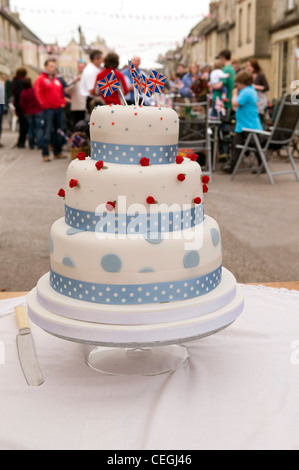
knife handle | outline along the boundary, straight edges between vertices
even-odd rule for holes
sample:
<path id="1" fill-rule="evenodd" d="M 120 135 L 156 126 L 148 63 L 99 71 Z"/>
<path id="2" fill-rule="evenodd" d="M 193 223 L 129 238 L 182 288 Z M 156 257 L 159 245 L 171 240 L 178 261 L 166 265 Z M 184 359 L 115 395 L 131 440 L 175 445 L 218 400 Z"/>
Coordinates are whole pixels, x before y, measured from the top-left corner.
<path id="1" fill-rule="evenodd" d="M 19 331 L 26 328 L 30 328 L 29 321 L 27 313 L 26 307 L 17 307 L 15 308 L 17 320 Z"/>

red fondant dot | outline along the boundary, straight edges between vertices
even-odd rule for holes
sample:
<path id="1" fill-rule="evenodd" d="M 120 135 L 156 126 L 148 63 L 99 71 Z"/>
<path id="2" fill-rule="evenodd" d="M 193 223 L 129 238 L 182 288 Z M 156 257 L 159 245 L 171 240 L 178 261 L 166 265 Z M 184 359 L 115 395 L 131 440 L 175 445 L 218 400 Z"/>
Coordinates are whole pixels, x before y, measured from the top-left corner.
<path id="1" fill-rule="evenodd" d="M 115 124 L 113 121 L 112 123 L 113 127 Z"/>
<path id="2" fill-rule="evenodd" d="M 160 119 L 162 122 L 163 118 L 163 117 L 161 117 Z"/>
<path id="3" fill-rule="evenodd" d="M 92 125 L 94 126 L 95 124 L 93 121 Z"/>
<path id="4" fill-rule="evenodd" d="M 138 113 L 135 113 L 135 115 L 136 117 Z"/>

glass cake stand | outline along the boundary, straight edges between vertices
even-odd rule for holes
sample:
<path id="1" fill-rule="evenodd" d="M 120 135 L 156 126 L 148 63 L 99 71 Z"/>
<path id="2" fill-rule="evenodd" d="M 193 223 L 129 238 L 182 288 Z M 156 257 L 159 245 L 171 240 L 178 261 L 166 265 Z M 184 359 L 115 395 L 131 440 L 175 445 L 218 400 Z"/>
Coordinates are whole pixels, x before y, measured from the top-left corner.
<path id="1" fill-rule="evenodd" d="M 229 327 L 234 322 L 231 322 L 223 327 L 207 333 L 191 337 L 174 340 L 148 343 L 131 343 L 123 344 L 113 343 L 91 342 L 67 337 L 55 334 L 46 330 L 51 335 L 67 341 L 89 345 L 95 347 L 86 355 L 86 364 L 92 369 L 103 374 L 114 376 L 152 376 L 172 373 L 181 368 L 185 367 L 190 362 L 190 354 L 188 348 L 183 343 L 199 340 L 217 333 Z"/>

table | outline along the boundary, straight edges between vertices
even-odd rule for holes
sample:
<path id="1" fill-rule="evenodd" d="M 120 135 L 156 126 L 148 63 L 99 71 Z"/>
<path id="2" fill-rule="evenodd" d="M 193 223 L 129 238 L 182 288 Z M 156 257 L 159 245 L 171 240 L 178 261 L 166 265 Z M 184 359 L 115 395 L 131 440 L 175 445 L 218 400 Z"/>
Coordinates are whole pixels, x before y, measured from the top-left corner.
<path id="1" fill-rule="evenodd" d="M 17 449 L 118 450 L 179 450 L 208 449 L 271 450 L 282 449 L 291 450 L 299 448 L 299 381 L 299 282 L 258 285 L 244 285 L 245 310 L 236 322 L 226 330 L 207 338 L 186 344 L 191 354 L 190 364 L 172 374 L 153 377 L 112 377 L 100 374 L 85 366 L 86 355 L 92 347 L 55 338 L 32 324 L 32 332 L 39 362 L 46 381 L 40 388 L 30 388 L 26 384 L 19 364 L 15 342 L 17 331 L 15 315 L 0 317 L 0 345 L 5 346 L 5 363 L 0 365 L 0 449 Z M 18 295 L 24 293 L 0 293 L 0 299 Z"/>

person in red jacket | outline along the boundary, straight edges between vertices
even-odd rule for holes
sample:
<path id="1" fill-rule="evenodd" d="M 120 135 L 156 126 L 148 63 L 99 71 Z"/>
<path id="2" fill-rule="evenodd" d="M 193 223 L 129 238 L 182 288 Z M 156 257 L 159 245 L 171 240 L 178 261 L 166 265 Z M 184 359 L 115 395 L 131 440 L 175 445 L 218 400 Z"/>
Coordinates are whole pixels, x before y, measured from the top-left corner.
<path id="1" fill-rule="evenodd" d="M 23 113 L 26 116 L 28 124 L 28 133 L 29 145 L 32 150 L 35 146 L 35 139 L 38 148 L 42 149 L 43 142 L 42 135 L 42 113 L 43 111 L 35 95 L 35 92 L 32 86 L 31 78 L 25 78 L 23 81 L 23 89 L 20 95 L 20 106 Z"/>
<path id="2" fill-rule="evenodd" d="M 122 73 L 117 69 L 119 65 L 119 56 L 114 53 L 108 53 L 104 60 L 104 66 L 105 66 L 104 70 L 99 73 L 97 77 L 94 89 L 94 95 L 101 95 L 98 85 L 98 81 L 103 79 L 113 71 L 114 71 L 119 83 L 123 90 L 123 94 L 125 95 L 129 93 L 129 90 L 127 86 L 126 81 Z M 111 104 L 118 105 L 123 104 L 123 103 L 118 92 L 116 90 L 112 95 L 105 97 L 101 96 L 107 106 Z"/>
<path id="3" fill-rule="evenodd" d="M 36 80 L 34 86 L 36 97 L 43 110 L 43 115 L 44 127 L 42 153 L 44 162 L 50 161 L 49 152 L 49 146 L 51 142 L 53 145 L 54 158 L 68 158 L 62 154 L 63 140 L 58 130 L 65 131 L 65 114 L 64 109 L 66 104 L 64 94 L 63 88 L 60 81 L 56 77 L 56 59 L 48 59 L 45 63 L 45 70 Z"/>

